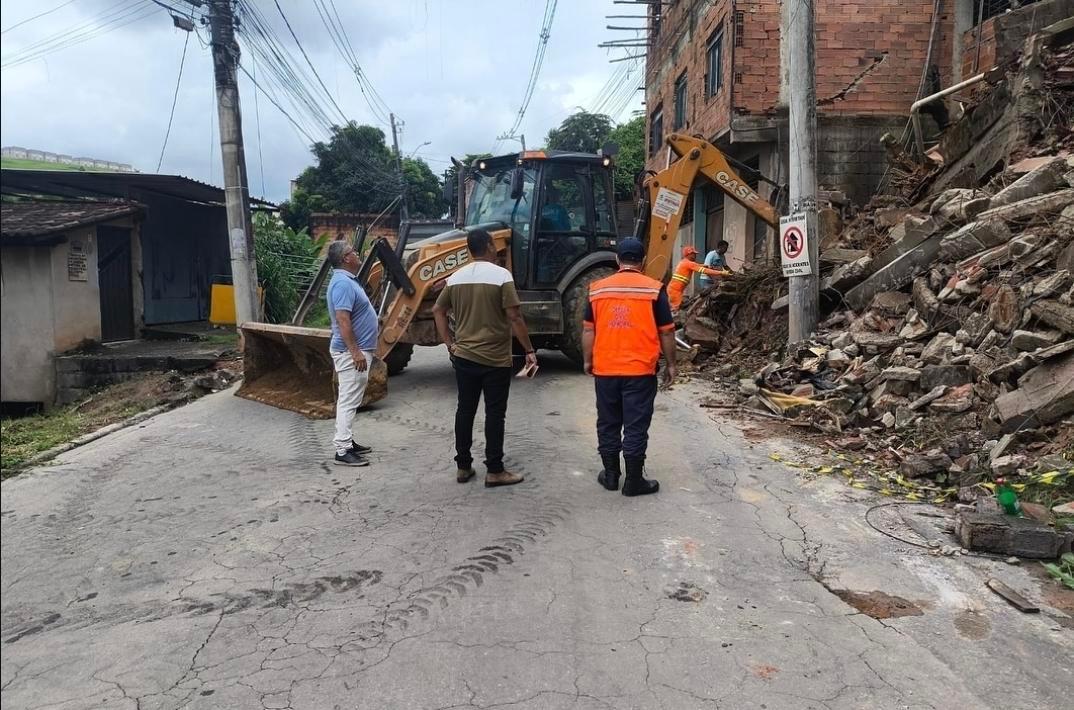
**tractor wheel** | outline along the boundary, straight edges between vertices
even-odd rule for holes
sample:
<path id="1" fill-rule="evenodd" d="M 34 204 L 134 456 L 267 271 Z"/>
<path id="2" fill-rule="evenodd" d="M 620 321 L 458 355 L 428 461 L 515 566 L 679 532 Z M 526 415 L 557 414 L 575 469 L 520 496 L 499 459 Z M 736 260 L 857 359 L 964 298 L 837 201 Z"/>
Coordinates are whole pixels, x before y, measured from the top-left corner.
<path id="1" fill-rule="evenodd" d="M 564 295 L 564 331 L 561 350 L 580 368 L 583 364 L 582 333 L 584 314 L 590 285 L 594 282 L 615 273 L 614 269 L 607 267 L 599 267 L 587 272 L 574 281 Z"/>
<path id="2" fill-rule="evenodd" d="M 397 343 L 388 353 L 384 360 L 387 367 L 388 376 L 394 376 L 400 374 L 407 366 L 412 356 L 414 347 L 413 343 Z"/>

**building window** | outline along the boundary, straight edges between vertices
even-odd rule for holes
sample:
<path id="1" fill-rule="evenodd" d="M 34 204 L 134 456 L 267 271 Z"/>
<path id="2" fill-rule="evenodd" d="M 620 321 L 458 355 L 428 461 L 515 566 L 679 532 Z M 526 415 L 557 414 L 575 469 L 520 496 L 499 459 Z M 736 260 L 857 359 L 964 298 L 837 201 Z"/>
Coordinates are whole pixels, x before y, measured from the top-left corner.
<path id="1" fill-rule="evenodd" d="M 678 130 L 686 127 L 687 97 L 687 78 L 685 72 L 676 80 L 674 92 L 674 107 L 675 111 L 674 130 Z"/>
<path id="2" fill-rule="evenodd" d="M 714 31 L 707 42 L 707 58 L 706 95 L 710 97 L 715 96 L 722 86 L 723 27 Z"/>
<path id="3" fill-rule="evenodd" d="M 650 120 L 650 133 L 649 148 L 650 154 L 654 154 L 658 152 L 663 144 L 663 119 L 662 106 L 658 106 L 651 115 Z"/>

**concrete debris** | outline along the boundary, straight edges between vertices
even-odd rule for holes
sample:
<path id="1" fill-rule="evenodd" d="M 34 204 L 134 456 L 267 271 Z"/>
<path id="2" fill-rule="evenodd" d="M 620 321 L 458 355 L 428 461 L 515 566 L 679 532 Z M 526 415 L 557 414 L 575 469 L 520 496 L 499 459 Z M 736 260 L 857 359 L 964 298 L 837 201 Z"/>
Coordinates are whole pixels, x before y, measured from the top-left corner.
<path id="1" fill-rule="evenodd" d="M 1030 306 L 1030 313 L 1044 323 L 1060 330 L 1068 335 L 1074 335 L 1074 307 L 1065 304 L 1057 300 L 1043 299 L 1037 301 Z"/>
<path id="2" fill-rule="evenodd" d="M 956 516 L 955 529 L 963 547 L 975 551 L 1037 559 L 1052 559 L 1058 556 L 1064 548 L 1069 548 L 1071 533 L 1062 532 L 1037 521 L 1005 515 L 1001 513 L 982 513 L 961 511 Z"/>
<path id="3" fill-rule="evenodd" d="M 1057 190 L 1061 187 L 1065 187 L 1063 176 L 1068 169 L 1064 157 L 1052 157 L 1043 164 L 1027 173 L 991 198 L 990 207 L 998 207 L 1018 202 Z"/>
<path id="4" fill-rule="evenodd" d="M 989 209 L 977 216 L 981 221 L 992 220 L 1001 220 L 1007 222 L 1014 222 L 1033 217 L 1046 217 L 1050 215 L 1057 215 L 1074 201 L 1074 189 L 1066 189 L 1044 195 L 1040 195 L 999 207 Z"/>
<path id="5" fill-rule="evenodd" d="M 727 279 L 685 308 L 685 334 L 702 347 L 696 366 L 705 374 L 708 362 L 758 373 L 751 380 L 723 377 L 741 404 L 832 434 L 832 447 L 854 452 L 911 478 L 936 480 L 970 502 L 981 494 L 979 483 L 999 474 L 1019 477 L 1040 469 L 1049 454 L 1074 450 L 1074 262 L 1074 132 L 1068 119 L 1053 135 L 1021 124 L 1030 120 L 1018 97 L 1028 83 L 1016 67 L 1006 80 L 989 85 L 961 117 L 942 133 L 940 147 L 945 163 L 894 177 L 891 195 L 878 195 L 860 211 L 845 203 L 830 203 L 843 227 L 836 239 L 825 232 L 818 267 L 822 285 L 821 325 L 809 341 L 786 349 L 786 310 L 770 311 L 774 299 L 785 309 L 786 282 L 775 268 L 750 270 Z M 1067 49 L 1048 65 L 1050 73 L 1069 65 L 1074 50 Z M 1070 476 L 1074 468 L 1069 455 L 1055 468 Z M 782 396 L 794 406 L 772 406 Z"/>
<path id="6" fill-rule="evenodd" d="M 1038 332 L 1022 330 L 1015 330 L 1012 335 L 1011 342 L 1012 347 L 1020 351 L 1035 351 L 1039 349 L 1048 347 L 1057 343 L 1063 335 L 1058 331 L 1044 331 Z"/>
<path id="7" fill-rule="evenodd" d="M 953 349 L 957 343 L 955 336 L 946 332 L 940 332 L 926 345 L 922 353 L 921 358 L 922 362 L 929 364 L 942 364 L 951 356 Z"/>
<path id="8" fill-rule="evenodd" d="M 997 397 L 995 403 L 997 418 L 1003 431 L 1009 432 L 1026 428 L 1032 428 L 1058 421 L 1074 412 L 1074 353 L 1048 361 L 1029 371 L 1018 380 L 1018 388 Z"/>
<path id="9" fill-rule="evenodd" d="M 993 473 L 998 476 L 1008 476 L 1017 472 L 1028 463 L 1028 458 L 1024 455 L 1018 453 L 1013 455 L 1006 455 L 997 457 L 990 462 L 990 466 Z"/>
<path id="10" fill-rule="evenodd" d="M 949 456 L 938 449 L 934 449 L 921 454 L 911 454 L 903 461 L 899 468 L 900 473 L 909 478 L 918 478 L 944 472 L 948 470 L 953 464 Z"/>

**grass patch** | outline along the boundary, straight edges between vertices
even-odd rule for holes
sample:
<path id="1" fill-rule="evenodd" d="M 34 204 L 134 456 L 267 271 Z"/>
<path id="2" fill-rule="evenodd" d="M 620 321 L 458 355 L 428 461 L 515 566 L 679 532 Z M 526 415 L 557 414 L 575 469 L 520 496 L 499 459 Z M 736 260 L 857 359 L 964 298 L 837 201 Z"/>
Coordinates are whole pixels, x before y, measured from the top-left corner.
<path id="1" fill-rule="evenodd" d="M 73 164 L 48 162 L 30 159 L 6 158 L 0 159 L 0 167 L 8 169 L 44 170 L 67 171 L 87 171 L 86 167 Z"/>
<path id="2" fill-rule="evenodd" d="M 0 421 L 0 468 L 6 476 L 9 470 L 19 466 L 35 455 L 71 440 L 84 433 L 84 418 L 69 408 L 64 408 L 45 414 Z"/>
<path id="3" fill-rule="evenodd" d="M 200 337 L 201 341 L 213 344 L 225 345 L 237 349 L 239 340 L 237 332 L 230 330 L 217 330 L 209 333 Z"/>
<path id="4" fill-rule="evenodd" d="M 64 407 L 58 407 L 44 414 L 0 420 L 0 475 L 6 477 L 14 474 L 33 456 L 109 425 L 116 423 L 161 404 L 175 400 L 177 385 L 173 374 L 148 372 L 141 377 L 101 389 L 82 402 Z"/>

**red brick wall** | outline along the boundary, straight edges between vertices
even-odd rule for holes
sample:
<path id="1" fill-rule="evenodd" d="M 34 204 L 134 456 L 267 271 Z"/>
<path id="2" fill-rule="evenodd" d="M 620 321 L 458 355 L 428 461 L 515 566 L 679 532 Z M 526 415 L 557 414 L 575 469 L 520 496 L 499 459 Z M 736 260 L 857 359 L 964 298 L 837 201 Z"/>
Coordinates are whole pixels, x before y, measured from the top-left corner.
<path id="1" fill-rule="evenodd" d="M 666 10 L 656 45 L 650 49 L 647 71 L 647 109 L 650 113 L 662 103 L 666 135 L 674 122 L 673 95 L 675 80 L 686 70 L 688 86 L 688 131 L 715 137 L 730 125 L 730 115 L 775 113 L 779 100 L 780 76 L 780 4 L 778 0 L 679 0 Z M 905 115 L 916 97 L 930 37 L 933 0 L 816 0 L 817 30 L 817 95 L 821 111 L 844 115 Z M 725 23 L 724 85 L 719 95 L 710 99 L 704 96 L 706 42 L 711 32 L 721 22 Z M 943 82 L 949 81 L 953 3 L 944 3 L 931 60 L 939 67 Z M 736 32 L 735 10 L 741 15 L 741 25 Z M 734 106 L 730 104 L 732 81 Z"/>
<path id="2" fill-rule="evenodd" d="M 311 224 L 310 235 L 312 240 L 316 240 L 325 237 L 330 241 L 353 238 L 357 227 L 370 224 L 376 219 L 377 215 L 360 213 L 313 213 L 310 220 Z M 383 217 L 367 236 L 366 241 L 367 246 L 375 237 L 386 237 L 393 245 L 397 236 L 397 218 L 393 215 Z"/>
<path id="3" fill-rule="evenodd" d="M 972 29 L 963 34 L 962 77 L 967 79 L 979 72 L 987 71 L 996 65 L 996 18 L 990 18 L 979 28 Z M 980 29 L 980 54 L 978 62 L 977 43 L 978 29 Z"/>
<path id="4" fill-rule="evenodd" d="M 963 53 L 962 60 L 963 78 L 969 78 L 975 73 L 988 71 L 994 67 L 1015 61 L 1020 55 L 1029 36 L 1049 25 L 1074 16 L 1074 0 L 1039 0 L 1014 10 L 997 15 L 985 21 L 981 28 L 980 58 L 977 63 L 977 28 L 964 32 L 962 39 Z"/>
<path id="5" fill-rule="evenodd" d="M 677 79 L 685 70 L 687 78 L 687 120 L 682 132 L 710 135 L 716 126 L 725 126 L 729 123 L 730 107 L 731 56 L 733 37 L 730 9 L 732 5 L 731 0 L 713 0 L 707 10 L 686 0 L 682 0 L 665 8 L 661 31 L 657 38 L 657 46 L 650 49 L 646 78 L 646 108 L 649 118 L 657 107 L 662 105 L 664 114 L 664 135 L 672 133 L 674 124 L 674 89 Z M 705 97 L 705 81 L 707 41 L 712 33 L 722 22 L 724 26 L 724 51 L 722 87 L 715 96 Z M 651 128 L 647 118 L 647 131 Z"/>

